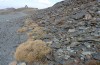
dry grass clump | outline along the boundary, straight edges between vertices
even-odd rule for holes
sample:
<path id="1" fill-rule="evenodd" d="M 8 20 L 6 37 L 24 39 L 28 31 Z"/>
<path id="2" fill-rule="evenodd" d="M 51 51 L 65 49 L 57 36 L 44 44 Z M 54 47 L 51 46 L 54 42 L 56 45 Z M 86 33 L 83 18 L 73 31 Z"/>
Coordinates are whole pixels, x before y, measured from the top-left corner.
<path id="1" fill-rule="evenodd" d="M 27 31 L 27 27 L 23 27 L 17 30 L 18 33 L 22 33 Z"/>
<path id="2" fill-rule="evenodd" d="M 33 37 L 33 33 L 32 32 L 28 32 L 26 33 L 29 38 L 32 38 Z"/>
<path id="3" fill-rule="evenodd" d="M 34 36 L 34 39 L 39 39 L 43 38 L 46 33 L 43 29 L 45 28 L 41 27 L 37 26 L 39 27 L 35 27 L 32 31 L 27 33 L 27 34 L 29 37 L 29 38 L 33 36 Z"/>
<path id="4" fill-rule="evenodd" d="M 33 32 L 40 33 L 42 33 L 44 28 L 42 27 L 38 27 L 40 26 L 36 27 L 33 29 Z"/>
<path id="5" fill-rule="evenodd" d="M 26 19 L 25 23 L 24 23 L 27 28 L 32 28 L 32 29 L 38 26 L 38 24 L 33 21 L 33 20 L 29 18 L 27 19 Z"/>
<path id="6" fill-rule="evenodd" d="M 27 18 L 24 24 L 27 26 L 31 25 L 33 22 L 33 20 L 29 18 Z"/>
<path id="7" fill-rule="evenodd" d="M 16 32 L 21 33 L 26 32 L 26 33 L 30 39 L 31 38 L 34 36 L 34 39 L 39 39 L 43 38 L 46 33 L 46 31 L 44 31 L 44 27 L 41 27 L 30 18 L 27 18 L 25 22 L 23 27 L 17 30 L 19 31 Z"/>
<path id="8" fill-rule="evenodd" d="M 41 40 L 36 40 L 39 39 L 43 38 L 46 33 L 44 30 L 44 27 L 40 27 L 39 25 L 34 22 L 33 21 L 33 20 L 29 18 L 27 19 L 26 20 L 24 25 L 25 26 L 21 28 L 17 31 L 21 33 L 26 32 L 26 33 L 28 36 L 28 40 L 17 47 L 15 54 L 15 57 L 17 61 L 23 61 L 28 63 L 28 65 L 32 65 L 32 61 L 33 62 L 43 61 L 41 60 L 44 59 L 46 56 L 47 55 L 51 52 L 51 48 L 47 46 L 45 42 Z"/>
<path id="9" fill-rule="evenodd" d="M 28 26 L 29 29 L 33 29 L 39 25 L 35 23 L 33 23 Z"/>
<path id="10" fill-rule="evenodd" d="M 37 28 L 35 28 L 30 32 L 25 33 L 27 34 L 29 38 L 38 39 L 44 38 L 42 37 L 47 33 L 41 29 L 43 28 L 35 27 Z"/>
<path id="11" fill-rule="evenodd" d="M 42 61 L 43 58 L 51 52 L 51 48 L 46 46 L 46 43 L 45 42 L 41 40 L 37 40 L 33 41 L 31 40 L 26 41 L 25 43 L 23 43 L 17 47 L 15 54 L 15 57 L 17 61 L 22 61 L 30 63 L 40 61 Z"/>

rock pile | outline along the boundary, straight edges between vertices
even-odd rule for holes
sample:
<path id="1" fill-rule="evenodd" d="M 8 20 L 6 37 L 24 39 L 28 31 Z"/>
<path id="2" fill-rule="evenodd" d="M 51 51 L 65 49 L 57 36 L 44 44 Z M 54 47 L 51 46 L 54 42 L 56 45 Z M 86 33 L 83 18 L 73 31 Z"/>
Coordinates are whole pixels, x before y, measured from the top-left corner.
<path id="1" fill-rule="evenodd" d="M 85 65 L 88 61 L 95 60 L 100 62 L 100 4 L 99 0 L 98 1 L 92 0 L 64 0 L 66 1 L 62 1 L 49 8 L 40 10 L 36 12 L 36 13 L 31 16 L 34 21 L 39 25 L 42 27 L 44 27 L 44 30 L 48 33 L 43 37 L 41 38 L 43 41 L 51 43 L 49 45 L 53 50 L 52 57 L 54 58 L 48 57 L 48 61 L 49 65 L 81 65 Z M 100 63 L 98 64 L 100 65 Z"/>

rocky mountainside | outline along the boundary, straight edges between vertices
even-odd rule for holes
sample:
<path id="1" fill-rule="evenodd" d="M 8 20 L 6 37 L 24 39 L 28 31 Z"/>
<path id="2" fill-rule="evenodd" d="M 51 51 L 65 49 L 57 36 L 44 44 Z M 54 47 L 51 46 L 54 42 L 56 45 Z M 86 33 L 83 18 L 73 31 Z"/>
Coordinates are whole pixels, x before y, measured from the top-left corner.
<path id="1" fill-rule="evenodd" d="M 100 1 L 90 0 L 66 0 L 57 3 L 53 6 L 49 8 L 40 10 L 38 11 L 34 14 L 32 16 L 33 21 L 34 21 L 41 26 L 45 28 L 44 30 L 48 32 L 42 39 L 43 40 L 47 42 L 51 42 L 52 44 L 50 45 L 53 50 L 53 59 L 51 59 L 51 65 L 59 65 L 57 64 L 67 65 L 71 63 L 73 63 L 70 65 L 83 65 L 90 60 L 95 60 L 100 61 Z M 72 64 L 75 62 L 77 64 Z M 53 63 L 55 64 L 52 64 Z"/>
<path id="2" fill-rule="evenodd" d="M 15 52 L 15 57 L 17 61 L 23 61 L 27 63 L 27 65 L 32 65 L 33 62 L 34 64 L 35 65 L 100 65 L 100 1 L 98 0 L 65 0 L 55 4 L 54 6 L 48 8 L 35 11 L 35 13 L 31 14 L 26 20 L 22 28 L 18 29 L 17 33 L 22 33 L 18 35 L 22 35 L 22 34 L 27 36 L 27 40 L 18 46 Z M 18 63 L 18 65 L 23 65 L 23 63 L 22 64 Z M 16 60 L 15 62 L 15 65 L 17 64 Z M 12 61 L 10 65 L 12 65 L 13 62 Z M 47 53 L 45 52 L 46 50 L 47 52 Z M 49 49 L 46 49 L 47 48 Z M 25 65 L 25 63 L 24 64 Z"/>

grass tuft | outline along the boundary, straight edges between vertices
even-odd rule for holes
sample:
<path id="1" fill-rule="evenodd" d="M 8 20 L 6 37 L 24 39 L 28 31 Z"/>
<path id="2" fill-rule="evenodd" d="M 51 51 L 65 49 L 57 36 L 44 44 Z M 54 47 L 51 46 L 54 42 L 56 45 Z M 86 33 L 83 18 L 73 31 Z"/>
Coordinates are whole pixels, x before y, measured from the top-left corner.
<path id="1" fill-rule="evenodd" d="M 47 46 L 45 42 L 41 40 L 37 40 L 33 41 L 31 40 L 29 40 L 24 43 L 20 44 L 17 48 L 15 53 L 15 57 L 17 61 L 22 61 L 30 63 L 39 61 L 43 61 L 41 60 L 47 56 L 45 55 L 47 55 L 51 52 L 51 48 Z"/>
<path id="2" fill-rule="evenodd" d="M 17 30 L 18 33 L 22 33 L 27 31 L 27 27 L 23 27 Z"/>

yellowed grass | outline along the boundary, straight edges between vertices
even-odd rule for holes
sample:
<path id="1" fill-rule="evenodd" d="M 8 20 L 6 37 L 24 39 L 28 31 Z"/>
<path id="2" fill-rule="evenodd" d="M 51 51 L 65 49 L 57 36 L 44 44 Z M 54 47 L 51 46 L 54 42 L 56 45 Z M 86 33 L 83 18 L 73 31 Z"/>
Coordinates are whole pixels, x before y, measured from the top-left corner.
<path id="1" fill-rule="evenodd" d="M 28 32 L 26 33 L 29 38 L 32 38 L 33 34 L 32 32 Z"/>
<path id="2" fill-rule="evenodd" d="M 39 39 L 43 38 L 46 33 L 43 29 L 45 28 L 41 27 L 37 26 L 39 27 L 35 27 L 31 32 L 27 32 L 28 37 L 31 38 L 34 36 L 34 39 Z"/>
<path id="3" fill-rule="evenodd" d="M 29 18 L 27 18 L 24 24 L 28 26 L 29 25 L 33 23 L 33 20 Z"/>
<path id="4" fill-rule="evenodd" d="M 29 28 L 33 28 L 38 26 L 39 25 L 35 23 L 32 19 L 28 18 L 27 20 L 26 18 L 25 25 L 25 26 Z"/>
<path id="5" fill-rule="evenodd" d="M 35 27 L 33 31 L 34 32 L 39 33 L 43 32 L 43 29 L 45 28 L 41 27 Z"/>
<path id="6" fill-rule="evenodd" d="M 27 27 L 23 27 L 17 30 L 18 33 L 22 33 L 27 31 Z"/>
<path id="7" fill-rule="evenodd" d="M 32 62 L 42 61 L 42 59 L 52 51 L 50 47 L 47 46 L 45 42 L 41 40 L 36 40 L 39 39 L 43 38 L 43 36 L 47 33 L 44 31 L 44 27 L 41 27 L 32 20 L 30 18 L 26 20 L 24 25 L 25 26 L 19 29 L 18 28 L 18 32 L 22 33 L 25 32 L 26 32 L 26 33 L 28 36 L 28 40 L 27 41 L 23 43 L 18 46 L 15 53 L 15 57 L 17 61 L 20 61 L 29 62 L 27 63 L 32 65 Z M 32 31 L 27 31 L 30 30 Z"/>
<path id="8" fill-rule="evenodd" d="M 47 33 L 43 30 L 45 28 L 42 27 L 35 27 L 32 32 L 35 36 L 33 36 L 37 39 L 41 39 L 43 37 L 45 37 L 43 36 Z"/>
<path id="9" fill-rule="evenodd" d="M 30 40 L 32 41 L 29 40 L 24 43 L 20 44 L 17 48 L 15 53 L 15 57 L 17 61 L 21 61 L 30 62 L 28 63 L 38 61 L 42 61 L 43 58 L 51 52 L 51 48 L 46 46 L 46 43 L 45 42 L 41 40 L 36 40 L 34 41 Z"/>
<path id="10" fill-rule="evenodd" d="M 29 25 L 28 28 L 32 28 L 32 29 L 39 26 L 37 25 L 39 24 L 33 23 Z"/>

